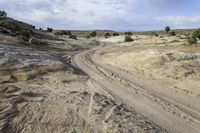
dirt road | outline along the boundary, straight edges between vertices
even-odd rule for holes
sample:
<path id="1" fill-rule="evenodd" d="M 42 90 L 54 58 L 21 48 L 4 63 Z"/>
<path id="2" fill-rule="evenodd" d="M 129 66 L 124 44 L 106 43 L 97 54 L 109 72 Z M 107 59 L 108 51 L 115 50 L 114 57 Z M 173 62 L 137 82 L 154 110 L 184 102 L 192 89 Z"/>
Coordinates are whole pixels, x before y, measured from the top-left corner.
<path id="1" fill-rule="evenodd" d="M 179 133 L 196 133 L 200 132 L 200 106 L 199 98 L 193 97 L 187 95 L 176 91 L 172 88 L 169 88 L 165 86 L 152 81 L 147 80 L 144 76 L 139 75 L 135 75 L 127 73 L 117 68 L 102 64 L 100 56 L 101 52 L 106 48 L 104 47 L 99 47 L 89 51 L 84 52 L 74 55 L 73 60 L 74 65 L 79 68 L 83 70 L 94 82 L 96 84 L 106 91 L 118 100 L 126 105 L 140 114 L 144 116 L 144 119 L 149 119 L 158 126 L 163 128 L 163 132 L 165 131 Z"/>

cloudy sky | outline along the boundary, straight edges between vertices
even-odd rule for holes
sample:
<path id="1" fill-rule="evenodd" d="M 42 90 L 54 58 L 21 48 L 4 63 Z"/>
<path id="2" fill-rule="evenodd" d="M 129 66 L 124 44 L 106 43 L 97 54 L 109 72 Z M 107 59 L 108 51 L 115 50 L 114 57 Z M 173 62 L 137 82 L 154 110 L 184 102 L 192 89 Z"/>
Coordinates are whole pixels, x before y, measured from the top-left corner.
<path id="1" fill-rule="evenodd" d="M 83 30 L 90 29 L 108 29 L 122 31 L 131 30 L 135 31 L 150 30 L 164 29 L 162 28 L 168 25 L 173 28 L 196 28 L 200 27 L 200 0 L 0 0 L 0 10 L 5 10 L 9 16 L 19 20 L 27 22 L 42 28 L 51 27 L 55 29 L 79 29 Z"/>

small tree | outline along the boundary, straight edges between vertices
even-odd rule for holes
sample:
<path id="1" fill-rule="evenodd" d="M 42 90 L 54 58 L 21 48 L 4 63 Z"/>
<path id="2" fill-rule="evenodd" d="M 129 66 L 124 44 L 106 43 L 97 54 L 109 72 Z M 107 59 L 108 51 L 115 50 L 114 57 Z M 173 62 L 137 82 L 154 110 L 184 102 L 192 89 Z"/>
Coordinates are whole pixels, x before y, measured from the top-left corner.
<path id="1" fill-rule="evenodd" d="M 32 25 L 32 28 L 35 29 L 35 26 Z"/>
<path id="2" fill-rule="evenodd" d="M 171 30 L 169 26 L 165 27 L 165 30 L 167 33 Z"/>
<path id="3" fill-rule="evenodd" d="M 47 32 L 53 32 L 53 29 L 48 27 L 47 28 Z"/>
<path id="4" fill-rule="evenodd" d="M 125 36 L 125 37 L 124 41 L 127 42 L 132 42 L 134 40 L 129 36 Z"/>
<path id="5" fill-rule="evenodd" d="M 97 34 L 96 31 L 93 31 L 92 33 L 91 31 L 89 35 L 92 37 L 96 37 Z"/>
<path id="6" fill-rule="evenodd" d="M 0 11 L 0 18 L 3 18 L 7 17 L 7 13 L 4 11 Z"/>

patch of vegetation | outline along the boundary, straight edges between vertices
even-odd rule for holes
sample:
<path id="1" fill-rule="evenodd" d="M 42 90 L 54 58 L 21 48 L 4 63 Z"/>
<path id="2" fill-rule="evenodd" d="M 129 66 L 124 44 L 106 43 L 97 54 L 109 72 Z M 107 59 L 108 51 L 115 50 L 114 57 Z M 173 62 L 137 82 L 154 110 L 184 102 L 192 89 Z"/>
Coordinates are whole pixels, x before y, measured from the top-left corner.
<path id="1" fill-rule="evenodd" d="M 200 39 L 200 29 L 197 30 L 192 33 L 192 37 Z"/>
<path id="2" fill-rule="evenodd" d="M 190 45 L 195 44 L 197 44 L 197 38 L 192 36 L 191 36 L 187 38 L 187 40 Z"/>
<path id="3" fill-rule="evenodd" d="M 7 13 L 4 11 L 0 11 L 0 18 L 3 19 L 1 18 L 6 18 L 7 17 Z"/>
<path id="4" fill-rule="evenodd" d="M 47 32 L 53 32 L 53 28 L 51 28 L 47 27 Z"/>
<path id="5" fill-rule="evenodd" d="M 95 31 L 93 31 L 89 33 L 90 37 L 96 37 L 97 36 L 97 32 Z"/>
<path id="6" fill-rule="evenodd" d="M 124 41 L 127 42 L 132 42 L 134 40 L 129 36 L 125 36 L 125 37 Z"/>
<path id="7" fill-rule="evenodd" d="M 77 40 L 77 36 L 73 35 L 70 35 L 69 38 L 76 40 Z"/>
<path id="8" fill-rule="evenodd" d="M 119 33 L 115 32 L 111 35 L 115 36 L 119 36 Z"/>
<path id="9" fill-rule="evenodd" d="M 57 32 L 56 31 L 55 35 L 64 35 L 71 36 L 72 35 L 71 31 L 63 31 L 65 30 Z"/>
<path id="10" fill-rule="evenodd" d="M 23 40 L 25 41 L 29 41 L 30 40 L 32 36 L 32 32 L 27 30 L 23 30 L 22 32 L 21 30 L 21 35 Z"/>
<path id="11" fill-rule="evenodd" d="M 3 27 L 12 31 L 17 31 L 21 30 L 21 28 L 18 23 L 14 22 L 15 21 L 10 21 L 6 22 L 2 21 L 1 23 L 0 21 L 0 27 Z"/>
<path id="12" fill-rule="evenodd" d="M 152 35 L 158 37 L 159 35 L 157 33 L 153 32 L 152 31 Z"/>
<path id="13" fill-rule="evenodd" d="M 132 36 L 134 34 L 131 32 L 125 32 L 125 35 Z"/>
<path id="14" fill-rule="evenodd" d="M 191 34 L 193 35 L 188 36 L 187 39 L 188 43 L 191 44 L 197 44 L 198 43 L 198 39 L 200 39 L 200 29 L 196 30 Z"/>
<path id="15" fill-rule="evenodd" d="M 175 31 L 172 31 L 168 33 L 170 34 L 168 35 L 172 36 L 176 36 L 176 35 Z"/>
<path id="16" fill-rule="evenodd" d="M 89 40 L 90 36 L 91 35 L 86 35 L 86 39 L 87 37 Z"/>
<path id="17" fill-rule="evenodd" d="M 111 37 L 111 34 L 109 33 L 105 33 L 105 38 L 107 38 Z"/>
<path id="18" fill-rule="evenodd" d="M 165 27 L 165 30 L 167 33 L 171 30 L 169 26 Z"/>

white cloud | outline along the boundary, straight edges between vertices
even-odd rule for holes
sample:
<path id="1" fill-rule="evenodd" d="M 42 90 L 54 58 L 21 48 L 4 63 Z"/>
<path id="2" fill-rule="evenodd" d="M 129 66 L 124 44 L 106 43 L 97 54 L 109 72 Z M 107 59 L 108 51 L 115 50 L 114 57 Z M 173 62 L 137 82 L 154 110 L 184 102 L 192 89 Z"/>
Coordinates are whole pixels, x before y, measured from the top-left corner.
<path id="1" fill-rule="evenodd" d="M 193 25 L 194 26 L 198 26 L 200 22 L 200 16 L 189 16 L 191 17 L 185 16 L 163 16 L 161 17 L 156 17 L 155 20 L 163 24 L 170 24 L 174 26 L 189 26 Z"/>
<path id="2" fill-rule="evenodd" d="M 180 2 L 182 0 L 119 0 L 0 0 L 0 7 L 8 12 L 8 15 L 17 19 L 30 23 L 35 24 L 38 26 L 43 26 L 43 28 L 50 26 L 54 28 L 77 29 L 98 29 L 96 28 L 123 30 L 127 29 L 138 30 L 143 29 L 151 27 L 161 27 L 164 25 L 172 25 L 175 27 L 180 26 L 187 27 L 197 26 L 200 22 L 200 16 L 196 15 L 191 17 L 183 16 L 162 16 L 158 15 L 157 16 L 152 16 L 146 15 L 150 12 L 149 9 L 143 9 L 141 12 L 140 9 L 144 7 L 137 7 L 139 2 L 141 5 L 141 1 L 145 4 L 155 7 L 159 7 L 163 5 L 172 3 L 172 4 Z"/>

